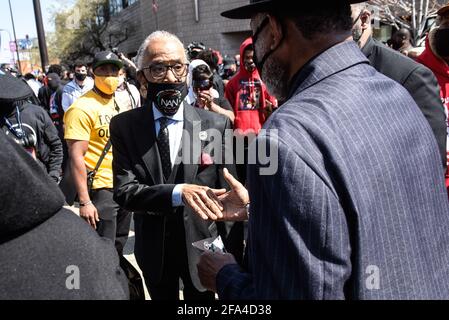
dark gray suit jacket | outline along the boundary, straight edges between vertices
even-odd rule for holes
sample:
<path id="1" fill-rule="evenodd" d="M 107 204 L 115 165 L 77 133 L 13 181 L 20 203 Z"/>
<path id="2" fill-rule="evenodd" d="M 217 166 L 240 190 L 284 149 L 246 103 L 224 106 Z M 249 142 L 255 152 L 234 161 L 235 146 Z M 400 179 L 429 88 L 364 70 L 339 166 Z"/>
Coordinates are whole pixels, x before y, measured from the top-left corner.
<path id="1" fill-rule="evenodd" d="M 432 129 L 436 138 L 441 155 L 444 169 L 443 174 L 446 172 L 447 162 L 446 146 L 447 136 L 447 125 L 444 107 L 441 101 L 439 85 L 432 71 L 423 65 L 394 50 L 387 47 L 377 40 L 370 38 L 362 49 L 362 51 L 376 70 L 399 83 L 406 88 L 424 115 Z"/>
<path id="2" fill-rule="evenodd" d="M 406 90 L 395 82 L 377 72 L 369 63 L 354 42 L 343 42 L 327 50 L 306 65 L 295 77 L 291 98 L 268 120 L 257 142 L 278 145 L 279 168 L 273 176 L 260 175 L 261 164 L 249 165 L 248 184 L 251 200 L 248 247 L 248 270 L 242 270 L 238 265 L 228 265 L 219 272 L 217 282 L 220 298 L 228 299 L 449 299 L 449 209 L 437 145 L 433 134 L 422 113 Z"/>
<path id="3" fill-rule="evenodd" d="M 143 272 L 144 276 L 153 286 L 160 282 L 164 265 L 164 257 L 167 244 L 166 230 L 171 218 L 180 217 L 184 224 L 185 238 L 190 275 L 193 283 L 198 290 L 204 291 L 197 274 L 197 265 L 201 252 L 192 246 L 193 242 L 221 235 L 229 251 L 238 252 L 243 250 L 243 233 L 239 234 L 242 229 L 231 223 L 205 221 L 192 212 L 189 207 L 172 208 L 172 195 L 175 185 L 179 183 L 196 184 L 220 189 L 229 187 L 223 177 L 222 169 L 226 166 L 230 171 L 235 173 L 235 166 L 231 164 L 227 165 L 219 163 L 217 153 L 214 164 L 206 165 L 198 161 L 203 153 L 211 154 L 213 150 L 209 150 L 215 133 L 224 136 L 227 129 L 231 129 L 230 121 L 225 117 L 215 113 L 195 108 L 184 102 L 184 130 L 182 140 L 181 153 L 186 156 L 185 160 L 174 166 L 172 175 L 168 181 L 164 181 L 154 124 L 154 117 L 151 104 L 120 114 L 113 118 L 110 125 L 111 139 L 113 146 L 114 200 L 126 210 L 134 211 L 136 237 L 135 250 L 136 259 Z M 232 144 L 224 145 L 225 138 L 219 146 L 227 153 L 227 147 L 231 148 Z M 200 140 L 199 135 L 203 131 L 208 132 L 207 136 L 203 135 L 204 140 Z"/>

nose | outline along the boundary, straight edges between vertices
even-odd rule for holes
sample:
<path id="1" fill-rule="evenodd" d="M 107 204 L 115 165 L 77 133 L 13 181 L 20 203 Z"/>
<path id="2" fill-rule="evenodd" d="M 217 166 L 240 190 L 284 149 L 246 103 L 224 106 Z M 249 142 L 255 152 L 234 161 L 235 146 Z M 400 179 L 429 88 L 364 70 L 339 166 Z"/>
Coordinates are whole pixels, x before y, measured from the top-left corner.
<path id="1" fill-rule="evenodd" d="M 170 67 L 168 71 L 167 69 L 166 78 L 165 76 L 164 82 L 173 83 L 179 82 L 179 81 L 175 76 L 173 71 Z"/>

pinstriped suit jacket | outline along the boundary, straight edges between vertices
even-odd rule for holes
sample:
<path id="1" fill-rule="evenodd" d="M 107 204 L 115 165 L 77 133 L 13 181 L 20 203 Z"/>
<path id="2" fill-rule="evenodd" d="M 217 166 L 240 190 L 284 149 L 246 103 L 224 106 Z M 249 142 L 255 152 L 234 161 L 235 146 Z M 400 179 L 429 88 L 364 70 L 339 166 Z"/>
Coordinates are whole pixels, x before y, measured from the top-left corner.
<path id="1" fill-rule="evenodd" d="M 258 137 L 257 143 L 278 143 L 279 168 L 273 176 L 260 175 L 261 164 L 249 165 L 248 182 L 251 201 L 248 242 L 248 269 L 244 270 L 236 265 L 227 265 L 218 274 L 217 285 L 221 299 L 449 299 L 449 209 L 437 145 L 431 129 L 413 100 L 404 88 L 376 71 L 353 42 L 345 42 L 328 49 L 303 68 L 296 77 L 293 96 L 276 112 L 265 126 L 267 130 Z"/>

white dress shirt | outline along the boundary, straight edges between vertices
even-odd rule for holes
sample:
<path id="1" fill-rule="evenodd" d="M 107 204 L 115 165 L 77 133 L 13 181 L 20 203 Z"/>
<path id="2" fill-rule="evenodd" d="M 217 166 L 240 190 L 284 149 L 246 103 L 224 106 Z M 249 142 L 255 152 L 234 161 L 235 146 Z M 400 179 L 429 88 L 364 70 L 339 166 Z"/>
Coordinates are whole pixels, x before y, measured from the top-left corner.
<path id="1" fill-rule="evenodd" d="M 172 169 L 174 165 L 181 145 L 184 125 L 184 106 L 181 106 L 176 114 L 171 117 L 165 116 L 153 105 L 153 114 L 154 114 L 156 137 L 158 137 L 160 129 L 160 119 L 164 117 L 169 120 L 167 128 L 169 132 L 170 156 Z M 181 188 L 182 190 L 182 184 L 180 184 L 175 186 L 172 195 L 172 203 L 173 207 L 183 206 L 182 195 Z"/>

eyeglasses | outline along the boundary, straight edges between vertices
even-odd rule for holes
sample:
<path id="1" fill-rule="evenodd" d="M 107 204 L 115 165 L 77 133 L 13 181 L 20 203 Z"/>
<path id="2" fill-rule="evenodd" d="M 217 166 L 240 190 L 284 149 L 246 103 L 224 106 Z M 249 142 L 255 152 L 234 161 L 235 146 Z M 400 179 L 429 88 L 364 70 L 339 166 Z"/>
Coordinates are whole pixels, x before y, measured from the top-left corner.
<path id="1" fill-rule="evenodd" d="M 253 47 L 257 41 L 259 35 L 263 30 L 265 27 L 269 22 L 269 16 L 266 16 L 261 23 L 254 33 L 254 35 L 252 37 Z"/>
<path id="2" fill-rule="evenodd" d="M 155 64 L 153 64 L 146 67 L 142 69 L 144 70 L 149 70 L 150 73 L 152 78 L 156 80 L 163 80 L 167 75 L 168 70 L 170 69 L 175 77 L 179 80 L 183 77 L 187 76 L 189 64 L 179 63 L 178 63 L 171 65 L 167 65 L 159 63 Z"/>

